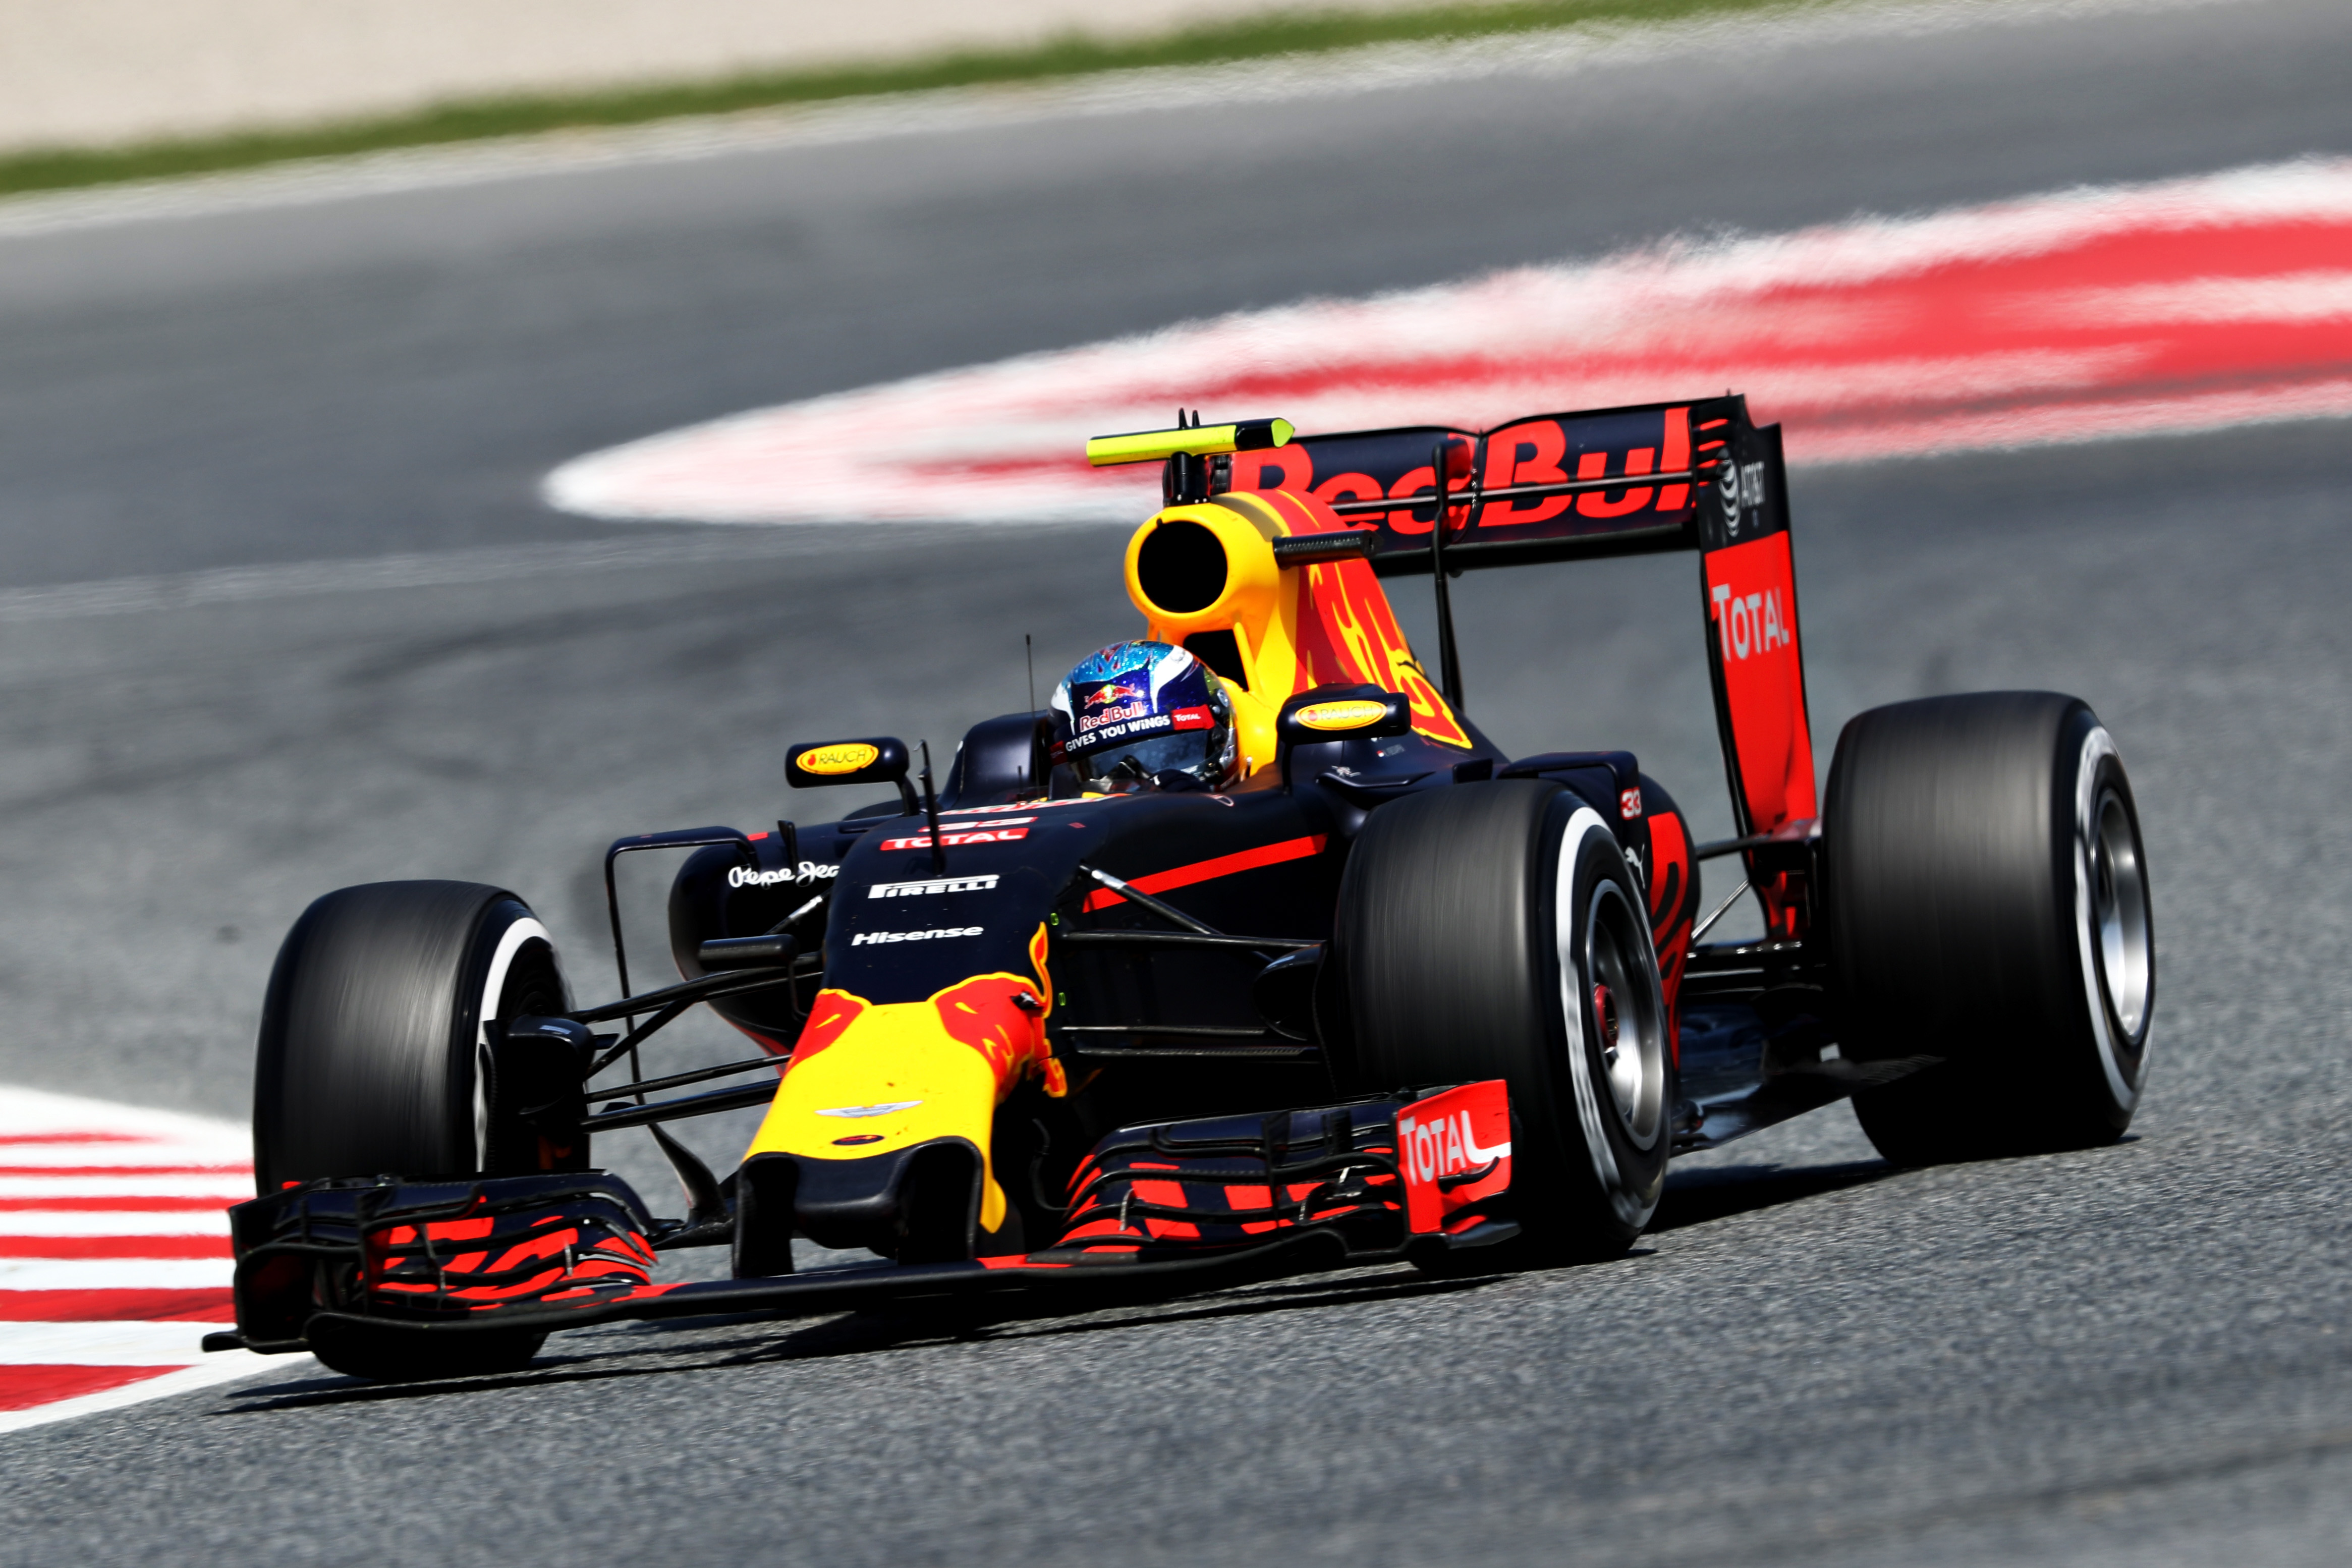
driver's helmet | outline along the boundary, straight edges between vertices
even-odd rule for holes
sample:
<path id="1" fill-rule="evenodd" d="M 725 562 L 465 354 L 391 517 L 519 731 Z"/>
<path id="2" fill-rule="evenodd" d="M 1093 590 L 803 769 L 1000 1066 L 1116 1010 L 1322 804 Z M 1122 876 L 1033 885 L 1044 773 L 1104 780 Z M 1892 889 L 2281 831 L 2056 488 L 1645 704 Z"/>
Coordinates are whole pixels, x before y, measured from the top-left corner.
<path id="1" fill-rule="evenodd" d="M 1055 689 L 1050 703 L 1055 733 L 1054 762 L 1071 765 L 1086 787 L 1117 794 L 1143 788 L 1218 790 L 1232 782 L 1237 770 L 1238 744 L 1230 698 L 1211 670 L 1193 654 L 1166 643 L 1139 640 L 1113 644 L 1085 659 Z"/>

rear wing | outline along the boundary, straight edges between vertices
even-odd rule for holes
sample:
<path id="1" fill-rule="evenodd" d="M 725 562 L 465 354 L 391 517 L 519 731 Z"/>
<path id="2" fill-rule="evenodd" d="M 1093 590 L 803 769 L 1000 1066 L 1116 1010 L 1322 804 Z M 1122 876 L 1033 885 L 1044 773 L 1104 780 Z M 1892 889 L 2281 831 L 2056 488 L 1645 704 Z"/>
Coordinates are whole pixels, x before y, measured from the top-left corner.
<path id="1" fill-rule="evenodd" d="M 1370 561 L 1381 576 L 1435 573 L 1447 696 L 1461 700 L 1445 582 L 1465 569 L 1690 550 L 1701 555 L 1706 649 L 1738 837 L 1801 839 L 1818 815 L 1780 428 L 1752 425 L 1742 396 L 1531 416 L 1483 431 L 1431 426 L 1312 436 L 1212 459 L 1210 490 L 1286 490 L 1315 496 L 1351 528 L 1377 534 Z M 1742 846 L 1774 937 L 1799 936 L 1801 900 L 1788 872 L 1768 868 L 1763 846 Z"/>
<path id="2" fill-rule="evenodd" d="M 1440 547 L 1449 570 L 1689 549 L 1712 550 L 1787 527 L 1779 426 L 1753 426 L 1741 396 L 1701 401 L 1532 416 L 1482 432 L 1434 426 L 1295 437 L 1287 444 L 1218 458 L 1211 490 L 1297 490 L 1325 501 L 1345 522 L 1379 532 L 1371 563 L 1383 577 L 1431 571 L 1435 498 L 1433 454 L 1445 453 L 1447 527 Z"/>

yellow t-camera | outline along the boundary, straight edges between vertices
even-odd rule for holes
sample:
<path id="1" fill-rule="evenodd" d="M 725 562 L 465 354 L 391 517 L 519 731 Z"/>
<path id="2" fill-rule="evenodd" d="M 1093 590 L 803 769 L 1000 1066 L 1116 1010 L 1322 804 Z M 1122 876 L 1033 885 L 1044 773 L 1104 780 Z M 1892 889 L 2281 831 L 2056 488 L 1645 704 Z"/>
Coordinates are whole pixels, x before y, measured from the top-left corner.
<path id="1" fill-rule="evenodd" d="M 1242 420 L 1213 426 L 1197 425 L 1171 429 L 1097 437 L 1087 442 L 1087 458 L 1091 466 L 1099 467 L 1161 460 L 1177 456 L 1206 457 L 1286 446 L 1296 432 L 1293 424 L 1283 418 Z"/>

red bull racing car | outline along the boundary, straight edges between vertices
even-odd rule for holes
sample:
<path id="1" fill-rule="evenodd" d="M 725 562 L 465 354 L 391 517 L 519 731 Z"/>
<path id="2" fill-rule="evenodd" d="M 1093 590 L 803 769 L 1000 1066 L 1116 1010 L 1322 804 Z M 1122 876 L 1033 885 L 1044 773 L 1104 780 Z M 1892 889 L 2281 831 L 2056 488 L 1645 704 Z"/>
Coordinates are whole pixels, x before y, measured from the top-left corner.
<path id="1" fill-rule="evenodd" d="M 312 1352 L 355 1376 L 427 1377 L 520 1366 L 552 1330 L 595 1321 L 1014 1290 L 1188 1287 L 1244 1272 L 1404 1259 L 1437 1270 L 1622 1252 L 1652 1218 L 1670 1161 L 1848 1096 L 1881 1152 L 1907 1163 L 2089 1145 L 2121 1134 L 2143 1084 L 2155 970 L 2147 883 L 2130 785 L 2110 736 L 2082 700 L 2042 691 L 1945 696 L 1866 711 L 1844 727 L 1819 802 L 1779 437 L 1731 397 L 1521 419 L 1488 431 L 1419 427 L 1297 437 L 1278 419 L 1098 439 L 1092 460 L 1161 462 L 1165 504 L 1130 539 L 1123 575 L 1146 632 L 1074 671 L 1048 708 L 975 723 L 940 777 L 890 736 L 794 744 L 786 772 L 796 791 L 863 784 L 887 797 L 833 820 L 638 835 L 605 854 L 684 852 L 668 902 L 677 984 L 633 993 L 615 900 L 616 1000 L 578 1005 L 547 930 L 512 892 L 459 882 L 378 882 L 320 898 L 285 939 L 259 1035 L 254 1138 L 261 1195 L 235 1209 L 236 1328 L 215 1346 Z M 1737 836 L 1696 844 L 1672 796 L 1623 751 L 1500 752 L 1467 716 L 1446 593 L 1460 570 L 1662 551 L 1692 551 Z M 688 1212 L 668 1218 L 590 1160 L 598 1135 L 642 1125 L 677 1168 Z M 754 1047 L 734 1064 L 662 1073 L 642 1065 L 661 1030 L 694 1005 L 711 1007 Z M 720 1180 L 663 1129 L 681 1117 L 765 1106 L 740 1166 Z M 1434 679 L 1400 635 L 1384 583 L 1430 578 L 1441 628 Z M 731 1279 L 658 1282 L 661 1252 L 729 1247 Z M 1707 931 L 1741 897 L 1760 906 L 1761 940 L 1708 942 Z M 872 1254 L 869 1263 L 795 1269 L 794 1238 Z M 1733 898 L 1700 911 L 1698 863 L 1733 862 Z"/>

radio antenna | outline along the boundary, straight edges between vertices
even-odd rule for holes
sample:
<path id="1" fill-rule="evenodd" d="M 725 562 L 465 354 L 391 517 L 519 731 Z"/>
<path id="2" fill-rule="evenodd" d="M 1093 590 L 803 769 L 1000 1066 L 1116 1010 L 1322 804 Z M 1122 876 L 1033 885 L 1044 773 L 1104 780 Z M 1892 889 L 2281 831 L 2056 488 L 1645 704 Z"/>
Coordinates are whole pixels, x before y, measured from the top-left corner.
<path id="1" fill-rule="evenodd" d="M 940 808 L 934 783 L 927 738 L 920 742 L 922 802 L 929 837 L 933 877 L 944 875 L 945 864 L 944 847 L 940 838 Z"/>
<path id="2" fill-rule="evenodd" d="M 1027 667 L 1030 710 L 1033 715 L 1037 711 L 1034 686 L 1034 647 L 1031 634 L 1024 634 L 1024 657 Z"/>

